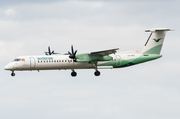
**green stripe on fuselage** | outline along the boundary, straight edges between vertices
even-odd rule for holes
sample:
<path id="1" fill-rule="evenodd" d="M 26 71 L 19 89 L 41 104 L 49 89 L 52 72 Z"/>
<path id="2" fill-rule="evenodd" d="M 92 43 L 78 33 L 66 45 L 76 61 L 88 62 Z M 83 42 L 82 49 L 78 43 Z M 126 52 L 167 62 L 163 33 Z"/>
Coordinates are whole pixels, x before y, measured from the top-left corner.
<path id="1" fill-rule="evenodd" d="M 141 55 L 140 57 L 136 58 L 133 60 L 132 61 L 124 60 L 121 61 L 121 66 L 119 67 L 125 67 L 129 66 L 134 65 L 145 62 L 157 59 L 163 56 L 161 55 L 154 54 L 150 54 L 147 56 Z"/>
<path id="2" fill-rule="evenodd" d="M 141 56 L 137 58 L 131 59 L 126 60 L 120 59 L 120 63 L 117 63 L 117 61 L 111 61 L 104 63 L 100 65 L 97 66 L 113 66 L 113 68 L 118 68 L 130 66 L 145 62 L 152 60 L 158 59 L 158 58 L 162 57 L 162 55 L 154 54 L 144 55 L 142 54 Z M 119 64 L 121 65 L 116 65 Z"/>

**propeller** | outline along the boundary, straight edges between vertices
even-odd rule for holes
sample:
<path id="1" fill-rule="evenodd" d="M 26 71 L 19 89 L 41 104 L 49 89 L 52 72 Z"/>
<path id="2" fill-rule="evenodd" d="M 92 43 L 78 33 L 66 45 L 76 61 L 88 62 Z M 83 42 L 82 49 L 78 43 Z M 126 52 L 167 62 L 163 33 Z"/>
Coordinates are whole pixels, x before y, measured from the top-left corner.
<path id="1" fill-rule="evenodd" d="M 68 50 L 69 56 L 69 58 L 74 59 L 72 60 L 76 61 L 76 57 L 77 49 L 74 53 L 73 44 L 71 47 L 71 54 Z"/>
<path id="2" fill-rule="evenodd" d="M 45 52 L 46 55 L 49 55 L 54 54 L 54 49 L 51 53 L 50 46 L 48 46 L 48 52 Z"/>

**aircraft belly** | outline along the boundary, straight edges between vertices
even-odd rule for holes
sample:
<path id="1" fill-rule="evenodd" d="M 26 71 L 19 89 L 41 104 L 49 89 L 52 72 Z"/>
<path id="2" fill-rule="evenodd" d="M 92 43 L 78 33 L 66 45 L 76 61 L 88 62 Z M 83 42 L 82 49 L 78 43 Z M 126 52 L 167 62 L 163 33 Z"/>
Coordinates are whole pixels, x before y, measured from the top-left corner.
<path id="1" fill-rule="evenodd" d="M 57 63 L 52 64 L 48 64 L 38 65 L 37 66 L 34 70 L 43 70 L 56 69 L 72 69 L 73 65 L 73 63 L 68 63 L 70 62 L 66 63 L 59 63 L 55 64 Z"/>
<path id="2" fill-rule="evenodd" d="M 85 69 L 92 68 L 92 65 L 87 62 L 74 62 L 74 67 L 73 65 L 74 69 Z"/>
<path id="3" fill-rule="evenodd" d="M 32 70 L 42 70 L 57 69 L 84 69 L 93 68 L 92 65 L 86 62 L 81 63 L 83 62 L 75 62 L 73 63 L 65 63 L 49 65 L 38 66 L 34 69 Z"/>

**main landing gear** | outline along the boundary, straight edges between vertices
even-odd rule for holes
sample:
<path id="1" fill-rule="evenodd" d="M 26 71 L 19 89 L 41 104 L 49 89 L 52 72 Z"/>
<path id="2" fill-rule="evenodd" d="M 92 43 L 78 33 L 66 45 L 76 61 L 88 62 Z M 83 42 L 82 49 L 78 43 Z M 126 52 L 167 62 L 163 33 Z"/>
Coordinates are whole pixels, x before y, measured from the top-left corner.
<path id="1" fill-rule="evenodd" d="M 71 75 L 72 77 L 76 77 L 77 75 L 77 73 L 73 70 L 72 69 Z M 100 76 L 100 72 L 96 69 L 96 71 L 94 73 L 95 76 Z"/>
<path id="2" fill-rule="evenodd" d="M 14 78 L 15 74 L 14 71 L 12 71 L 11 76 L 13 76 Z"/>
<path id="3" fill-rule="evenodd" d="M 100 76 L 100 73 L 97 69 L 94 73 L 95 76 Z"/>
<path id="4" fill-rule="evenodd" d="M 93 65 L 95 70 L 94 75 L 96 76 L 100 76 L 100 72 L 99 72 L 97 67 L 97 63 L 98 62 L 94 63 L 94 66 L 92 63 L 92 67 Z"/>
<path id="5" fill-rule="evenodd" d="M 73 70 L 72 69 L 71 75 L 72 77 L 76 77 L 77 75 L 77 73 Z"/>
<path id="6" fill-rule="evenodd" d="M 96 76 L 100 76 L 100 73 L 97 68 L 97 63 L 94 63 L 94 66 L 93 63 L 91 64 L 94 68 L 95 70 L 94 75 Z M 77 75 L 77 74 L 74 70 L 73 68 L 71 74 L 72 77 L 76 77 Z"/>

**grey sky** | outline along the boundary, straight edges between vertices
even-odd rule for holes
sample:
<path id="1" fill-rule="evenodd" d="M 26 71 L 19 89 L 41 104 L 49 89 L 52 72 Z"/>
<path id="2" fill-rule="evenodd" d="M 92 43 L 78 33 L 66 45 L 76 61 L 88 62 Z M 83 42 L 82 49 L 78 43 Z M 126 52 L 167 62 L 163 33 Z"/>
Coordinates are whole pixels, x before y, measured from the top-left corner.
<path id="1" fill-rule="evenodd" d="M 0 1 L 0 65 L 0 118 L 5 119 L 56 119 L 63 118 L 70 119 L 74 118 L 83 119 L 108 119 L 112 118 L 117 119 L 121 118 L 128 119 L 150 119 L 154 118 L 159 119 L 176 119 L 180 118 L 179 109 L 180 111 L 180 93 L 179 82 L 180 60 L 179 53 L 180 49 L 179 44 L 179 34 L 180 25 L 178 24 L 180 20 L 179 11 L 179 1 L 121 1 L 51 1 L 45 1 L 39 0 L 35 1 L 19 0 L 11 1 Z M 16 72 L 16 76 L 12 78 L 9 72 L 3 70 L 4 66 L 18 56 L 29 55 L 42 55 L 47 49 L 48 45 L 57 52 L 63 53 L 68 51 L 73 43 L 75 49 L 80 53 L 120 47 L 122 51 L 134 49 L 143 47 L 150 33 L 145 33 L 144 30 L 155 27 L 164 27 L 176 29 L 176 31 L 168 32 L 165 41 L 162 51 L 163 57 L 160 59 L 142 64 L 126 68 L 109 70 L 101 70 L 101 76 L 96 78 L 93 74 L 95 70 L 77 70 L 78 75 L 75 79 L 70 76 L 70 71 L 50 71 Z"/>

